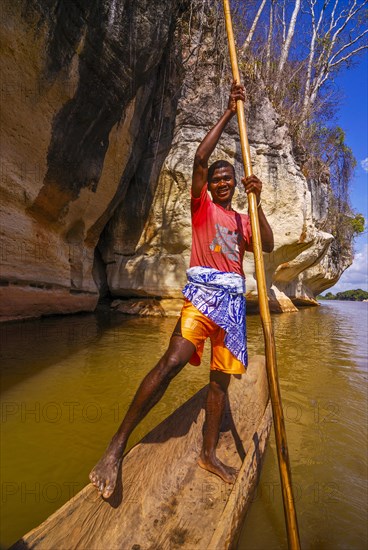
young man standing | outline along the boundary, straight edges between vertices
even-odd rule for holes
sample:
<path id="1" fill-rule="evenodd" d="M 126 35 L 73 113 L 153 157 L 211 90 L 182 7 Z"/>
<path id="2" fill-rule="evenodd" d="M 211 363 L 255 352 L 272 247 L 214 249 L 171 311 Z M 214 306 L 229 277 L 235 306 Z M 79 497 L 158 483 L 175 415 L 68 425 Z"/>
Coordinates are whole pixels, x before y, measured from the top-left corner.
<path id="1" fill-rule="evenodd" d="M 215 453 L 225 406 L 226 395 L 231 375 L 246 373 L 247 359 L 245 332 L 245 280 L 242 265 L 245 250 L 252 250 L 251 230 L 248 216 L 237 213 L 232 208 L 231 204 L 236 185 L 234 168 L 228 161 L 217 161 L 208 168 L 208 161 L 225 127 L 236 112 L 236 101 L 244 99 L 244 87 L 232 83 L 228 106 L 221 118 L 205 137 L 197 150 L 194 161 L 191 192 L 192 228 L 192 250 L 187 284 L 183 290 L 185 301 L 180 317 L 172 335 L 168 349 L 158 363 L 144 378 L 118 430 L 112 439 L 104 455 L 90 474 L 90 479 L 104 498 L 108 498 L 114 490 L 124 450 L 131 432 L 163 395 L 169 384 L 188 362 L 197 366 L 200 362 L 205 338 L 210 337 L 212 350 L 210 380 L 206 404 L 206 412 L 202 450 L 198 462 L 201 467 L 217 475 L 226 482 L 234 483 L 237 471 L 219 461 Z M 256 176 L 241 179 L 247 193 L 255 192 L 257 199 L 263 250 L 270 253 L 273 249 L 273 233 L 262 210 L 260 198 L 262 183 Z M 213 198 L 211 202 L 207 189 Z"/>

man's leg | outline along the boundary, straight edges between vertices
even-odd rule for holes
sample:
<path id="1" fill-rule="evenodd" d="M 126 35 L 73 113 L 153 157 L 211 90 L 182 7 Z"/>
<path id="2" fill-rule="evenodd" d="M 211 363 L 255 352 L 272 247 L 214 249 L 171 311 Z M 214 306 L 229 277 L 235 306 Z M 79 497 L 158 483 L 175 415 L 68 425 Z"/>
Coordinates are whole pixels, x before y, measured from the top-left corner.
<path id="1" fill-rule="evenodd" d="M 210 373 L 210 381 L 206 403 L 206 413 L 203 440 L 203 445 L 200 457 L 198 463 L 201 467 L 219 476 L 226 482 L 231 483 L 235 482 L 237 472 L 235 469 L 225 465 L 216 457 L 216 447 L 218 442 L 220 429 L 225 408 L 227 390 L 230 380 L 230 374 L 219 371 L 212 370 Z"/>
<path id="2" fill-rule="evenodd" d="M 128 439 L 131 433 L 137 425 L 151 409 L 162 397 L 172 379 L 178 374 L 189 360 L 195 350 L 194 344 L 179 335 L 173 335 L 168 349 L 164 355 L 157 364 L 146 376 L 139 387 L 127 412 L 118 430 L 112 439 L 104 455 L 91 472 L 89 477 L 92 483 L 103 497 L 108 498 L 113 493 L 116 483 L 117 477 L 123 454 Z"/>

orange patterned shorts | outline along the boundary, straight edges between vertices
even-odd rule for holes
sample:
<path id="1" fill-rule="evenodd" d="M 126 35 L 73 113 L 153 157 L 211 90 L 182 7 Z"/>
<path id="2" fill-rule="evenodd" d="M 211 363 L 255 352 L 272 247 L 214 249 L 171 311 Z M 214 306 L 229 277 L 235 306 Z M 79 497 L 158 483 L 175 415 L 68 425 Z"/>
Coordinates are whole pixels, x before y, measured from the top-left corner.
<path id="1" fill-rule="evenodd" d="M 173 335 L 180 335 L 194 344 L 196 349 L 189 362 L 193 365 L 200 365 L 205 341 L 209 337 L 211 341 L 211 362 L 210 369 L 224 372 L 230 374 L 242 374 L 246 372 L 246 367 L 224 346 L 225 331 L 203 314 L 189 301 L 185 300 L 178 323 Z"/>

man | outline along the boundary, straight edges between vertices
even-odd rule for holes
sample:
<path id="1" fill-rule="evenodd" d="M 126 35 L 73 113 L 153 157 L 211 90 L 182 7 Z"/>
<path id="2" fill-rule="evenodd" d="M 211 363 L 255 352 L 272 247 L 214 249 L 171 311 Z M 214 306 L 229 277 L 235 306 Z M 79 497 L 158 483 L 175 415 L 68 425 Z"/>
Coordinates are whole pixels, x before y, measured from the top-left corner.
<path id="1" fill-rule="evenodd" d="M 248 216 L 235 212 L 231 206 L 236 184 L 234 167 L 228 161 L 217 161 L 208 168 L 208 161 L 225 127 L 236 112 L 236 101 L 244 99 L 244 88 L 233 82 L 227 108 L 217 123 L 205 137 L 197 150 L 194 161 L 191 193 L 192 227 L 193 231 L 191 260 L 188 272 L 188 283 L 183 291 L 185 301 L 180 318 L 172 335 L 168 349 L 158 363 L 143 380 L 118 430 L 112 439 L 104 455 L 90 474 L 90 479 L 103 497 L 107 498 L 113 493 L 126 444 L 131 432 L 163 395 L 171 381 L 189 361 L 193 364 L 199 365 L 205 339 L 210 336 L 212 351 L 209 389 L 206 401 L 206 412 L 202 450 L 198 462 L 201 467 L 217 475 L 229 484 L 235 481 L 236 471 L 219 460 L 215 453 L 231 374 L 246 373 L 247 359 L 245 336 L 245 280 L 242 265 L 245 250 L 252 250 L 251 230 Z M 262 210 L 260 197 L 263 184 L 256 176 L 242 179 L 247 193 L 252 192 L 256 193 L 263 250 L 270 253 L 273 249 L 273 233 Z M 206 190 L 213 196 L 211 201 Z"/>

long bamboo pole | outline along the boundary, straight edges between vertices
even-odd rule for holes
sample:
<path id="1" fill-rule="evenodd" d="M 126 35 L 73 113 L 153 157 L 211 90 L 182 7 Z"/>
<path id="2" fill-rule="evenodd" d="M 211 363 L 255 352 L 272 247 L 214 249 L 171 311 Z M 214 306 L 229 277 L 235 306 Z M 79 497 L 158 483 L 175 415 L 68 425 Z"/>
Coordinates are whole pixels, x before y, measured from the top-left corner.
<path id="1" fill-rule="evenodd" d="M 264 335 L 267 374 L 272 405 L 278 459 L 288 543 L 290 550 L 300 550 L 300 541 L 292 487 L 291 473 L 285 427 L 277 370 L 275 344 L 268 302 L 262 250 L 262 244 L 260 232 L 256 194 L 248 193 L 249 210 L 252 230 L 252 238 L 255 263 L 260 313 Z M 252 175 L 252 169 L 249 144 L 247 134 L 243 101 L 237 100 L 237 112 L 242 154 L 245 173 L 247 177 Z M 240 78 L 230 9 L 229 0 L 223 0 L 226 27 L 228 38 L 230 58 L 234 80 L 240 84 Z"/>

